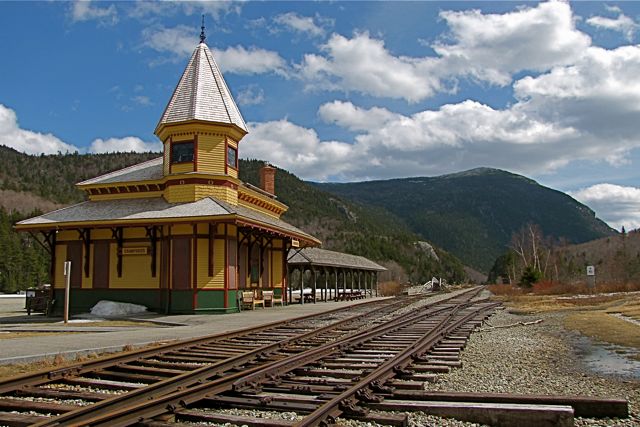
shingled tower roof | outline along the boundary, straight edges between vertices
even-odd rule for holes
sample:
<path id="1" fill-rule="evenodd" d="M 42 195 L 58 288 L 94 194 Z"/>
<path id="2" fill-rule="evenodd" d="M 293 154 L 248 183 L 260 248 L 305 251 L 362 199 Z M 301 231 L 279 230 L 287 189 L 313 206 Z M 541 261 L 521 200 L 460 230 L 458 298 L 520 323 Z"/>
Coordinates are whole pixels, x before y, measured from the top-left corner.
<path id="1" fill-rule="evenodd" d="M 219 123 L 236 125 L 244 131 L 248 131 L 243 118 L 227 86 L 220 70 L 207 45 L 202 41 L 196 48 L 156 128 L 156 134 L 160 125 L 182 122 L 192 120 L 201 120 Z"/>

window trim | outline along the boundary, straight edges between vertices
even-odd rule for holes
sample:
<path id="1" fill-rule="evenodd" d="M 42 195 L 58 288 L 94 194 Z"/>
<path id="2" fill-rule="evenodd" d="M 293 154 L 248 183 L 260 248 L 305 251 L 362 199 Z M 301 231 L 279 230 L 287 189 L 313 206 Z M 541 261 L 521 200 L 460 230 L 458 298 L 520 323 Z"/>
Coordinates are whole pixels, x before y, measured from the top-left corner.
<path id="1" fill-rule="evenodd" d="M 225 157 L 225 165 L 227 168 L 229 167 L 237 171 L 238 169 L 238 161 L 239 163 L 238 156 L 238 149 L 227 142 L 226 146 Z M 232 165 L 229 163 L 229 149 L 230 149 L 234 150 L 235 154 L 235 163 L 236 164 Z"/>
<path id="2" fill-rule="evenodd" d="M 195 163 L 196 159 L 196 140 L 187 140 L 185 141 L 171 141 L 170 145 L 169 160 L 171 165 L 187 164 L 191 163 Z M 182 145 L 186 144 L 191 144 L 193 148 L 192 159 L 187 161 L 174 161 L 174 155 L 173 151 L 175 146 Z"/>

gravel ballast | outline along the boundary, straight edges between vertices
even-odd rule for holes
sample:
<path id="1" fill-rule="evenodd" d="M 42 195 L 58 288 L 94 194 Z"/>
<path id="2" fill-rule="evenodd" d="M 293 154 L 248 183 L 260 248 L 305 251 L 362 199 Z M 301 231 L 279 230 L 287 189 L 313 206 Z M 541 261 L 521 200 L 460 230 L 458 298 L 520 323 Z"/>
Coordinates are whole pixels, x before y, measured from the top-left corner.
<path id="1" fill-rule="evenodd" d="M 463 368 L 453 370 L 448 374 L 440 375 L 437 383 L 426 383 L 425 387 L 430 390 L 534 394 L 575 395 L 628 399 L 631 417 L 624 419 L 589 419 L 576 417 L 575 426 L 616 426 L 625 427 L 640 426 L 640 380 L 599 375 L 588 370 L 574 352 L 568 339 L 570 334 L 563 328 L 563 313 L 547 313 L 529 316 L 515 315 L 502 310 L 491 317 L 490 322 L 493 326 L 509 325 L 521 322 L 528 322 L 543 319 L 542 323 L 531 325 L 492 329 L 485 327 L 472 335 L 462 355 Z M 416 425 L 473 425 L 469 424 L 448 424 L 444 421 L 440 424 L 411 424 Z"/>

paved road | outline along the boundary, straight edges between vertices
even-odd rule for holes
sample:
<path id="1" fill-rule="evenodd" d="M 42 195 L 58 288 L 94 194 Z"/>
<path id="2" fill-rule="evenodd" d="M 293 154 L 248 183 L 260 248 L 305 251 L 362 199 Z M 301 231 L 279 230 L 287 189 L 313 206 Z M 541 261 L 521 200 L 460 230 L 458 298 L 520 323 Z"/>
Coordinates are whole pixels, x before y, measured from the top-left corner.
<path id="1" fill-rule="evenodd" d="M 297 304 L 284 307 L 276 307 L 223 315 L 192 315 L 154 316 L 153 321 L 168 322 L 185 326 L 161 327 L 127 327 L 119 328 L 115 331 L 111 328 L 100 329 L 96 331 L 86 332 L 90 327 L 63 326 L 58 319 L 45 318 L 41 315 L 26 316 L 24 310 L 24 299 L 12 300 L 0 298 L 0 331 L 23 330 L 43 330 L 41 328 L 80 331 L 82 332 L 8 339 L 0 339 L 0 364 L 25 363 L 55 357 L 58 353 L 70 359 L 80 354 L 120 351 L 124 345 L 139 346 L 152 343 L 197 337 L 237 330 L 326 311 L 340 307 L 358 304 L 372 299 L 344 302 L 331 302 L 301 305 Z"/>

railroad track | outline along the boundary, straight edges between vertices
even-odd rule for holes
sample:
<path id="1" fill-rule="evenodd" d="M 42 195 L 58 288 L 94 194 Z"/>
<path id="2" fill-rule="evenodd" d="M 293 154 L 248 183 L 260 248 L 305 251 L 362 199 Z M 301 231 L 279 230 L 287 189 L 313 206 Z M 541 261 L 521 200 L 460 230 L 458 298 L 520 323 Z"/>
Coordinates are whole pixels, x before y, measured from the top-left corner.
<path id="1" fill-rule="evenodd" d="M 376 420 L 387 424 L 406 425 L 406 415 L 392 415 L 370 412 L 366 407 L 367 402 L 377 400 L 376 393 L 390 392 L 389 385 L 398 385 L 406 378 L 418 375 L 414 369 L 424 372 L 446 366 L 449 361 L 439 352 L 456 347 L 461 348 L 469 335 L 498 304 L 483 301 L 473 301 L 480 289 L 476 289 L 447 300 L 432 304 L 403 316 L 386 316 L 385 322 L 371 323 L 363 330 L 350 332 L 337 339 L 301 348 L 296 345 L 282 347 L 260 358 L 255 358 L 206 378 L 176 391 L 143 389 L 91 406 L 69 411 L 51 419 L 35 420 L 35 425 L 99 425 L 106 426 L 147 425 L 151 426 L 176 425 L 186 422 L 230 422 L 236 424 L 279 426 L 329 424 L 339 416 Z M 285 411 L 294 412 L 303 418 L 294 422 L 259 419 L 256 414 L 263 411 Z M 232 416 L 202 409 L 223 407 L 244 408 L 253 411 L 247 416 Z"/>
<path id="2" fill-rule="evenodd" d="M 58 425 L 92 415 L 112 413 L 112 407 L 120 407 L 146 401 L 208 382 L 213 378 L 245 373 L 247 366 L 260 365 L 277 357 L 289 357 L 341 340 L 357 331 L 373 327 L 384 322 L 401 308 L 415 302 L 415 297 L 402 299 L 377 301 L 339 309 L 317 315 L 279 322 L 252 329 L 190 340 L 132 352 L 85 363 L 79 363 L 49 372 L 43 371 L 10 379 L 0 383 L 0 425 Z M 465 292 L 469 297 L 478 290 Z"/>

